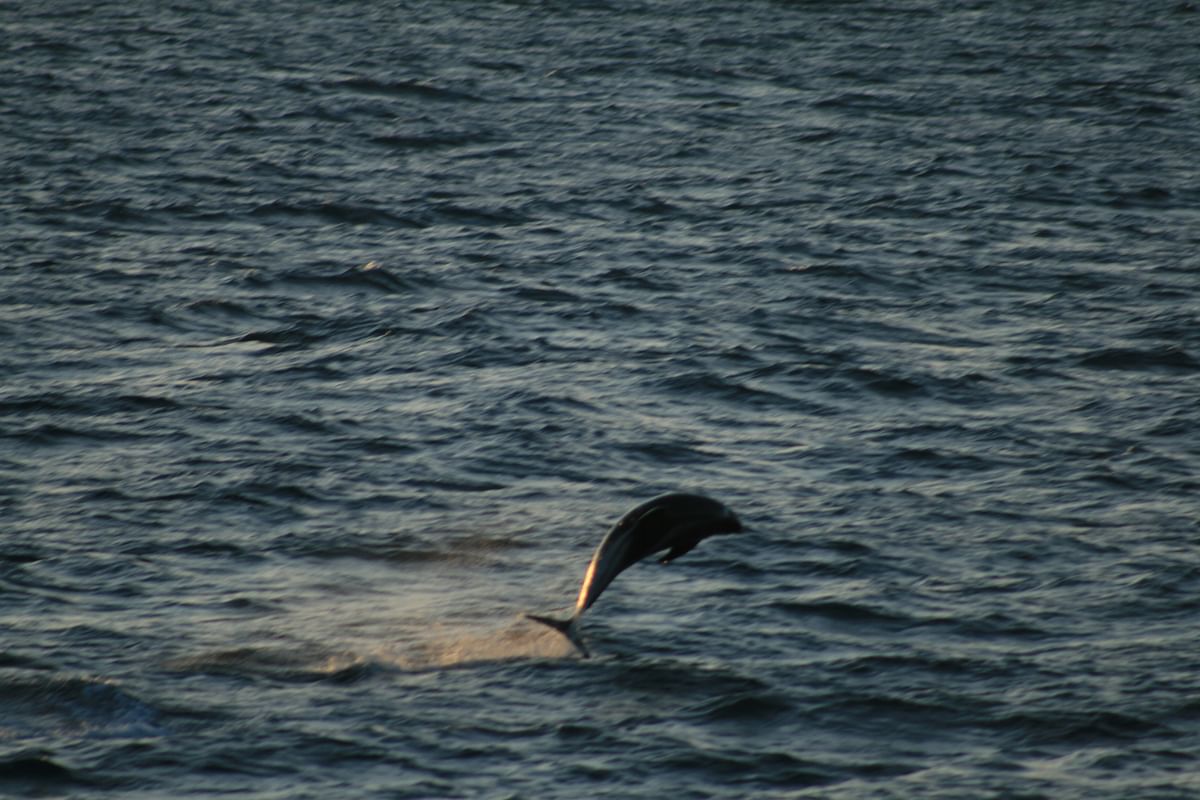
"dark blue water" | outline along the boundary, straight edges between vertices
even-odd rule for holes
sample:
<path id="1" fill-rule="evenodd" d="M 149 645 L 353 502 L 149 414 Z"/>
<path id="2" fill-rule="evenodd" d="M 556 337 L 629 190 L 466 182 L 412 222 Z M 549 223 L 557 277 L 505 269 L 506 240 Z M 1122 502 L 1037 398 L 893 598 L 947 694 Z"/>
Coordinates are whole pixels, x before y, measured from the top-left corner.
<path id="1" fill-rule="evenodd" d="M 58 797 L 1188 798 L 1200 795 L 1200 9 L 1193 2 L 292 3 L 63 3 L 0 5 L 0 795 Z M 591 551 L 614 519 L 658 492 L 706 492 L 736 509 L 750 532 L 708 541 L 674 564 L 631 567 L 584 619 L 593 660 L 520 615 L 569 607 Z"/>

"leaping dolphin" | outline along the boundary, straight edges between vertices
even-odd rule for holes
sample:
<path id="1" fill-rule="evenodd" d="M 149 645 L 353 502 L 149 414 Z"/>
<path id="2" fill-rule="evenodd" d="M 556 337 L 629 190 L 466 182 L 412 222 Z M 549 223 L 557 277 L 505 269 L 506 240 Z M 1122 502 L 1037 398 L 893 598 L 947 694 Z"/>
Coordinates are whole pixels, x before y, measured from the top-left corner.
<path id="1" fill-rule="evenodd" d="M 736 515 L 719 501 L 695 494 L 674 493 L 661 496 L 640 505 L 623 516 L 601 541 L 587 568 L 572 616 L 565 621 L 526 613 L 529 619 L 545 624 L 563 633 L 586 659 L 590 654 L 579 635 L 579 621 L 582 614 L 594 604 L 604 590 L 622 571 L 651 554 L 668 550 L 659 563 L 666 564 L 690 551 L 703 539 L 717 534 L 742 532 L 742 526 Z"/>

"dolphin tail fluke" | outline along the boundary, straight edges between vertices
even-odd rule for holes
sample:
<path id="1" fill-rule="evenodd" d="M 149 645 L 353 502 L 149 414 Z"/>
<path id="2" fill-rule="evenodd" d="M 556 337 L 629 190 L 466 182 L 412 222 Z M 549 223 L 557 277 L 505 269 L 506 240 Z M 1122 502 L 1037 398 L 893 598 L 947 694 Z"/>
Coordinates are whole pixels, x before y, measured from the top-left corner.
<path id="1" fill-rule="evenodd" d="M 578 617 L 572 617 L 566 620 L 562 620 L 531 614 L 524 614 L 527 618 L 548 626 L 560 632 L 571 642 L 584 658 L 589 658 L 590 654 L 580 636 L 578 624 Z"/>

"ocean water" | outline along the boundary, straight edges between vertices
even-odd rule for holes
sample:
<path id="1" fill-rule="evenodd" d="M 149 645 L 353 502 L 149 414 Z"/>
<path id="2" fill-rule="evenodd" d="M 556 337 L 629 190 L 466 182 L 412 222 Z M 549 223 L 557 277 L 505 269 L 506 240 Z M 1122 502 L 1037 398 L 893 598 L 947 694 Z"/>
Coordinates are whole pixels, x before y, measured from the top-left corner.
<path id="1" fill-rule="evenodd" d="M 1193 2 L 444 2 L 16 2 L 0 6 L 0 796 L 36 797 L 457 798 L 1192 798 L 1200 793 L 1200 8 Z M 592 660 L 521 616 L 569 607 L 593 547 L 625 510 L 668 490 L 704 492 L 736 509 L 748 532 L 709 540 L 673 565 L 639 564 L 621 575 L 583 620 Z"/>

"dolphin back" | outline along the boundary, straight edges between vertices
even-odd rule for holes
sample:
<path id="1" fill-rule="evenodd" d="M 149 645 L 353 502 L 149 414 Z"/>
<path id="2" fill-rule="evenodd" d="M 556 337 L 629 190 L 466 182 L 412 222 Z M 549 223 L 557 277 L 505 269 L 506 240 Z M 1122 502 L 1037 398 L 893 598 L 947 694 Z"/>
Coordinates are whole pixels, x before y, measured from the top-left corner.
<path id="1" fill-rule="evenodd" d="M 580 636 L 579 621 L 582 614 L 593 605 L 610 583 L 625 569 L 652 554 L 667 551 L 661 562 L 667 563 L 687 553 L 703 539 L 716 534 L 742 532 L 742 526 L 736 515 L 720 502 L 703 496 L 691 494 L 667 494 L 642 504 L 625 514 L 604 537 L 589 563 L 579 591 L 573 615 L 565 620 L 529 614 L 524 616 L 561 632 L 585 658 L 589 653 Z"/>
<path id="2" fill-rule="evenodd" d="M 702 539 L 715 534 L 739 532 L 743 529 L 735 514 L 721 503 L 703 496 L 690 494 L 668 494 L 639 505 L 621 518 L 603 539 L 590 562 L 578 595 L 575 611 L 576 618 L 587 610 L 614 579 L 625 569 L 652 554 L 665 550 L 670 551 L 661 562 L 666 563 L 688 552 Z"/>

